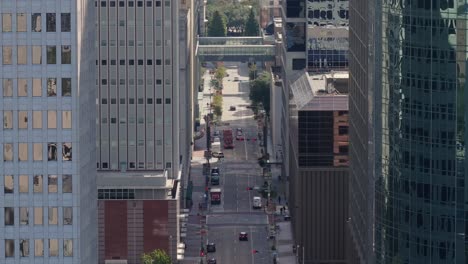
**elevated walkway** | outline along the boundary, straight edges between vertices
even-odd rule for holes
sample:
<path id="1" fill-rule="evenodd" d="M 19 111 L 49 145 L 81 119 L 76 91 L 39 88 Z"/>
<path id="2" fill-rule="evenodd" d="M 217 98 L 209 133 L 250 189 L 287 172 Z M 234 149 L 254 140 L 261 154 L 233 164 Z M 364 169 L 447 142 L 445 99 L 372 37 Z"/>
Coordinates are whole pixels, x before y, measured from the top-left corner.
<path id="1" fill-rule="evenodd" d="M 263 37 L 199 37 L 197 43 L 196 54 L 201 60 L 208 61 L 246 61 L 250 59 L 262 61 L 274 60 L 275 54 L 275 45 L 267 45 L 263 44 Z"/>

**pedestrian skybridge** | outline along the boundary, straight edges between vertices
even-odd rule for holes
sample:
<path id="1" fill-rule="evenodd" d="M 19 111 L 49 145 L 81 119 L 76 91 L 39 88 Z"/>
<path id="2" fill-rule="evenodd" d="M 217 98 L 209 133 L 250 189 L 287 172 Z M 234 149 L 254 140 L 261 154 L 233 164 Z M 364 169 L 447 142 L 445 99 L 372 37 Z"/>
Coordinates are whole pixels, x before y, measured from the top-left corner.
<path id="1" fill-rule="evenodd" d="M 262 37 L 199 37 L 197 45 L 196 54 L 200 60 L 207 61 L 245 61 L 252 60 L 261 61 L 274 60 L 275 54 L 275 45 L 265 45 Z"/>

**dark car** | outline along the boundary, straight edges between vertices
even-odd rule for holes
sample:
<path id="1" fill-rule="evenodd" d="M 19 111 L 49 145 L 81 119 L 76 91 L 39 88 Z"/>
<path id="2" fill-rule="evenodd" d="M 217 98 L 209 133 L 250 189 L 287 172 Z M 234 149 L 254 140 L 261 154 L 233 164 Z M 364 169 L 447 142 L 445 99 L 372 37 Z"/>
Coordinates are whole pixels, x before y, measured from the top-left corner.
<path id="1" fill-rule="evenodd" d="M 208 243 L 207 246 L 207 252 L 216 252 L 216 247 L 215 243 Z"/>
<path id="2" fill-rule="evenodd" d="M 240 232 L 239 235 L 239 241 L 248 241 L 248 234 L 245 232 Z"/>
<path id="3" fill-rule="evenodd" d="M 215 174 L 213 173 L 219 174 L 219 172 L 220 172 L 218 167 L 213 167 L 211 170 L 211 174 Z"/>
<path id="4" fill-rule="evenodd" d="M 236 107 L 234 106 L 230 106 L 229 111 L 236 111 Z"/>
<path id="5" fill-rule="evenodd" d="M 217 260 L 213 258 L 208 260 L 208 264 L 216 264 L 217 262 L 215 261 Z"/>

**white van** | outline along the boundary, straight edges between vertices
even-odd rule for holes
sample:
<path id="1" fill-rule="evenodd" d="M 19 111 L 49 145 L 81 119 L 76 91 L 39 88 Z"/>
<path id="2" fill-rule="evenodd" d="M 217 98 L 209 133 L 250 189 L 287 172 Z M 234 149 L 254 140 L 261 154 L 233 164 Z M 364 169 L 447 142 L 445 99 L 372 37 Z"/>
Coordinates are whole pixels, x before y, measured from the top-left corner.
<path id="1" fill-rule="evenodd" d="M 261 197 L 256 196 L 254 197 L 253 198 L 253 208 L 256 209 L 260 209 L 262 206 Z"/>

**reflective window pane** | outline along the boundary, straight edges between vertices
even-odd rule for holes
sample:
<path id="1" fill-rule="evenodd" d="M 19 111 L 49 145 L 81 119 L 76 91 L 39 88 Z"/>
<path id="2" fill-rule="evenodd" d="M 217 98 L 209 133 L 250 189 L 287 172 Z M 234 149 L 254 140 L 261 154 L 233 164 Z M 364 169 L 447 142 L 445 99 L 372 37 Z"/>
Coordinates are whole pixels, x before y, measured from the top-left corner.
<path id="1" fill-rule="evenodd" d="M 63 175 L 62 178 L 62 192 L 65 193 L 72 193 L 72 175 Z"/>
<path id="2" fill-rule="evenodd" d="M 48 46 L 46 47 L 47 53 L 47 64 L 56 64 L 56 46 Z"/>
<path id="3" fill-rule="evenodd" d="M 62 128 L 67 129 L 71 129 L 72 127 L 72 112 L 70 111 L 62 111 Z"/>
<path id="4" fill-rule="evenodd" d="M 56 14 L 54 13 L 47 13 L 46 16 L 46 31 L 49 32 L 55 32 L 56 30 Z"/>
<path id="5" fill-rule="evenodd" d="M 5 97 L 9 97 L 13 96 L 13 80 L 11 79 L 3 79 L 3 96 Z"/>
<path id="6" fill-rule="evenodd" d="M 70 13 L 61 13 L 61 32 L 70 32 L 71 26 L 71 18 Z"/>
<path id="7" fill-rule="evenodd" d="M 72 87 L 71 82 L 71 78 L 62 78 L 62 96 L 71 96 L 71 91 Z"/>
<path id="8" fill-rule="evenodd" d="M 42 96 L 42 83 L 41 79 L 37 78 L 34 78 L 33 80 L 32 78 L 33 95 L 34 97 L 38 97 Z"/>
<path id="9" fill-rule="evenodd" d="M 64 242 L 63 249 L 63 253 L 64 257 L 69 257 L 73 256 L 73 240 L 71 239 L 64 239 L 63 244 Z"/>
<path id="10" fill-rule="evenodd" d="M 27 129 L 28 127 L 28 112 L 26 111 L 19 111 L 18 114 L 18 128 L 21 129 Z"/>
<path id="11" fill-rule="evenodd" d="M 42 161 L 43 159 L 43 144 L 41 143 L 33 143 L 33 160 L 36 161 Z"/>
<path id="12" fill-rule="evenodd" d="M 29 223 L 29 208 L 27 207 L 20 207 L 20 225 L 28 225 Z"/>
<path id="13" fill-rule="evenodd" d="M 19 192 L 22 193 L 28 193 L 29 191 L 29 176 L 27 175 L 20 175 L 19 178 Z"/>
<path id="14" fill-rule="evenodd" d="M 16 20 L 17 28 L 17 32 L 26 32 L 27 30 L 27 18 L 25 13 L 17 13 L 17 22 Z"/>
<path id="15" fill-rule="evenodd" d="M 73 212 L 72 207 L 63 207 L 63 225 L 72 225 L 73 221 Z"/>
<path id="16" fill-rule="evenodd" d="M 3 128 L 6 129 L 12 129 L 13 127 L 13 112 L 11 111 L 3 111 L 3 124 L 4 122 Z"/>
<path id="17" fill-rule="evenodd" d="M 20 257 L 28 257 L 29 255 L 29 240 L 27 239 L 20 239 L 19 249 L 20 253 Z"/>
<path id="18" fill-rule="evenodd" d="M 12 207 L 5 207 L 4 210 L 4 224 L 7 226 L 14 225 L 14 208 Z"/>
<path id="19" fill-rule="evenodd" d="M 43 256 L 44 254 L 44 250 L 43 239 L 35 239 L 34 242 L 34 255 L 37 256 Z"/>
<path id="20" fill-rule="evenodd" d="M 3 57 L 3 63 L 4 65 L 8 65 L 12 64 L 12 47 L 10 46 L 4 46 L 2 47 Z"/>
<path id="21" fill-rule="evenodd" d="M 57 128 L 57 118 L 56 111 L 48 111 L 48 127 L 49 129 L 53 129 Z"/>
<path id="22" fill-rule="evenodd" d="M 5 239 L 5 257 L 14 257 L 14 240 L 12 239 Z"/>
<path id="23" fill-rule="evenodd" d="M 32 64 L 42 64 L 42 47 L 40 46 L 32 46 Z"/>
<path id="24" fill-rule="evenodd" d="M 67 46 L 62 46 L 61 51 L 61 63 L 64 64 L 71 64 L 71 46 L 65 45 Z"/>
<path id="25" fill-rule="evenodd" d="M 23 65 L 27 64 L 27 46 L 17 46 L 17 64 L 19 65 Z"/>
<path id="26" fill-rule="evenodd" d="M 10 13 L 3 13 L 2 16 L 2 31 L 5 32 L 11 32 L 12 30 L 12 14 Z"/>
<path id="27" fill-rule="evenodd" d="M 14 193 L 14 176 L 12 175 L 5 175 L 4 178 L 4 193 Z"/>
<path id="28" fill-rule="evenodd" d="M 12 161 L 13 159 L 13 144 L 9 143 L 4 143 L 4 161 Z"/>
<path id="29" fill-rule="evenodd" d="M 48 78 L 47 81 L 47 96 L 52 97 L 57 95 L 57 82 L 56 78 Z"/>
<path id="30" fill-rule="evenodd" d="M 53 256 L 54 257 L 58 256 L 58 239 L 49 239 L 49 256 Z"/>
<path id="31" fill-rule="evenodd" d="M 41 207 L 34 207 L 34 224 L 37 225 L 43 225 L 43 208 Z"/>
<path id="32" fill-rule="evenodd" d="M 58 180 L 57 175 L 48 175 L 48 192 L 51 193 L 56 193 L 57 191 Z"/>
<path id="33" fill-rule="evenodd" d="M 35 175 L 33 179 L 33 192 L 36 193 L 42 193 L 43 191 L 43 176 L 41 175 Z"/>
<path id="34" fill-rule="evenodd" d="M 72 144 L 70 143 L 63 143 L 62 148 L 62 152 L 63 160 L 66 161 L 71 161 L 72 159 Z"/>
<path id="35" fill-rule="evenodd" d="M 18 89 L 18 96 L 22 97 L 27 96 L 28 96 L 28 84 L 27 79 L 20 78 L 19 80 L 18 78 L 18 85 L 17 83 Z"/>
<path id="36" fill-rule="evenodd" d="M 28 144 L 26 143 L 19 143 L 18 146 L 19 146 L 18 153 L 18 160 L 21 161 L 27 161 L 28 159 Z"/>
<path id="37" fill-rule="evenodd" d="M 42 111 L 33 111 L 33 129 L 38 129 L 42 128 Z"/>
<path id="38" fill-rule="evenodd" d="M 48 221 L 49 225 L 57 225 L 58 223 L 58 208 L 56 207 L 49 207 L 48 214 Z"/>
<path id="39" fill-rule="evenodd" d="M 57 144 L 55 143 L 48 143 L 48 150 L 47 148 L 48 154 L 48 161 L 57 161 Z"/>
<path id="40" fill-rule="evenodd" d="M 32 32 L 41 32 L 42 30 L 42 26 L 41 13 L 33 13 L 31 16 L 32 19 L 31 20 Z"/>

